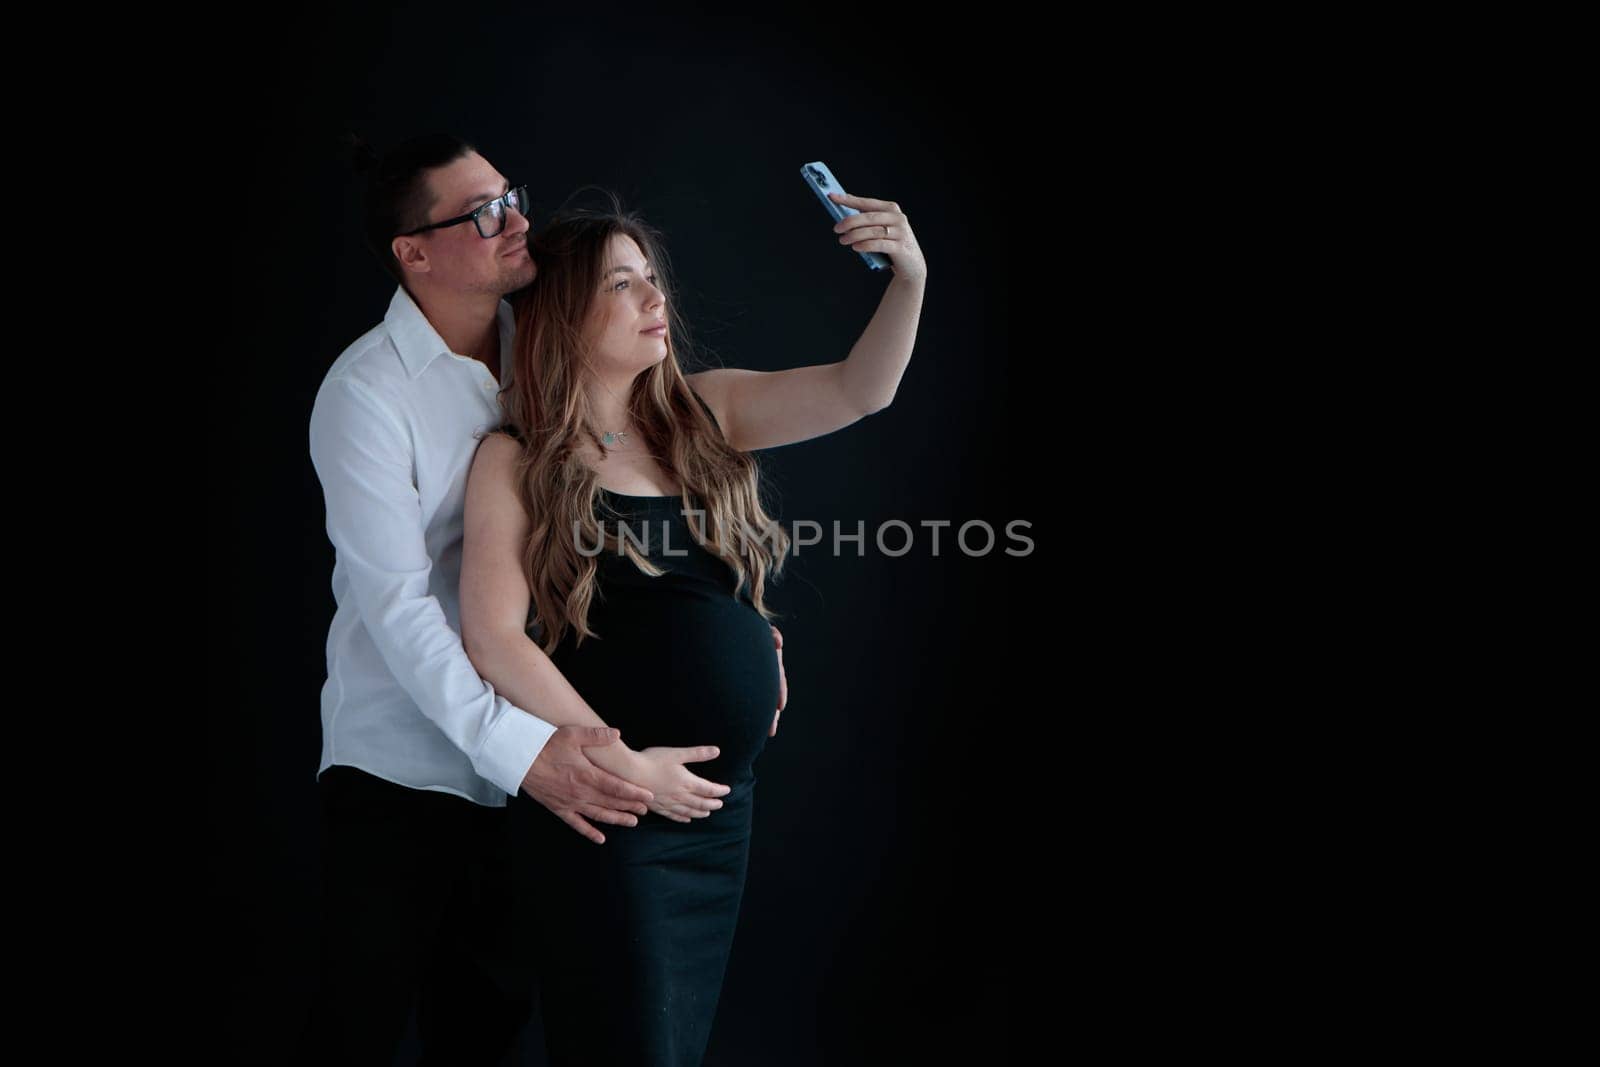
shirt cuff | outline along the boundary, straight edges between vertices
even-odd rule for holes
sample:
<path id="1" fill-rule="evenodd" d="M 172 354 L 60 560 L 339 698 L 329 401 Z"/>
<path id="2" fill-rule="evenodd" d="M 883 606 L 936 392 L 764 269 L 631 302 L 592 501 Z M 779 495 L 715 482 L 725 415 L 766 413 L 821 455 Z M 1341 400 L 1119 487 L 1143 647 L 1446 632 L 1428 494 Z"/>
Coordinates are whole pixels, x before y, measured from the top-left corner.
<path id="1" fill-rule="evenodd" d="M 509 795 L 516 797 L 530 768 L 556 729 L 553 725 L 508 703 L 507 709 L 484 743 L 476 769 L 481 776 L 501 787 Z"/>

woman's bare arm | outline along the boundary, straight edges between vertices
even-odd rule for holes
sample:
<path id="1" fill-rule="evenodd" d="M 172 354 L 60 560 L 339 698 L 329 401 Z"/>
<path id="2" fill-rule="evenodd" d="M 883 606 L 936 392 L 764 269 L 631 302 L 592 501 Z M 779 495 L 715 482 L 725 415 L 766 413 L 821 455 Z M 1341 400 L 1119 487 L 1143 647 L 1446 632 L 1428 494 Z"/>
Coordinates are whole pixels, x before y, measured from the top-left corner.
<path id="1" fill-rule="evenodd" d="M 552 725 L 607 726 L 526 631 L 531 596 L 521 563 L 521 550 L 532 528 L 513 481 L 520 445 L 503 435 L 487 435 L 480 444 L 469 474 L 466 494 L 460 598 L 462 644 L 479 675 L 511 703 L 534 712 Z M 681 765 L 715 758 L 715 746 L 692 748 L 652 748 L 641 753 L 628 748 L 625 738 L 615 744 L 585 749 L 594 765 L 655 793 L 651 808 L 684 821 L 722 806 L 714 797 L 725 795 L 729 787 L 694 776 Z"/>
<path id="2" fill-rule="evenodd" d="M 895 272 L 874 315 L 844 361 L 766 372 L 735 368 L 714 368 L 685 377 L 712 409 L 733 448 L 746 451 L 775 447 L 829 434 L 891 404 L 912 353 L 925 291 L 926 267 L 907 218 L 893 202 L 837 194 L 834 198 L 861 211 L 839 223 L 841 242 L 852 249 L 882 252 L 890 257 Z"/>

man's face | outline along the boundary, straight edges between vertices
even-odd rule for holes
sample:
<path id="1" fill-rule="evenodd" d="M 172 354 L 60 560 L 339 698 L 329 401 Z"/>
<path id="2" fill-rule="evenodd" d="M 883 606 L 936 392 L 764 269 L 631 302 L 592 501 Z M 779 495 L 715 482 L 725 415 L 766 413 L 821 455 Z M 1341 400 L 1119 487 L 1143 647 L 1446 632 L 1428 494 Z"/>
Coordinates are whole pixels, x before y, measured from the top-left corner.
<path id="1" fill-rule="evenodd" d="M 507 208 L 502 231 L 490 238 L 483 238 L 474 222 L 467 221 L 405 237 L 395 238 L 391 245 L 409 277 L 425 274 L 429 286 L 463 292 L 484 293 L 501 296 L 529 285 L 537 272 L 526 248 L 530 223 L 520 212 Z M 461 216 L 506 193 L 510 186 L 506 178 L 479 154 L 471 153 L 449 164 L 426 172 L 426 180 L 434 198 L 425 222 L 437 222 Z M 485 228 L 492 229 L 488 211 L 483 216 Z"/>

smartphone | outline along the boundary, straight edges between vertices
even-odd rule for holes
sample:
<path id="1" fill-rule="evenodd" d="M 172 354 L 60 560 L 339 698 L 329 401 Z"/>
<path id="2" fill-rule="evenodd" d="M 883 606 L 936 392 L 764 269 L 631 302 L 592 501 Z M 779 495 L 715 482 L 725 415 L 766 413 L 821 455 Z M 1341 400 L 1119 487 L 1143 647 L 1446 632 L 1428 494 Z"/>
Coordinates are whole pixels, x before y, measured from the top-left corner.
<path id="1" fill-rule="evenodd" d="M 816 161 L 804 165 L 801 171 L 802 177 L 819 198 L 835 222 L 860 213 L 857 209 L 839 203 L 829 198 L 830 193 L 847 193 L 838 183 L 824 162 Z M 871 270 L 879 271 L 892 268 L 891 260 L 883 253 L 857 251 Z"/>

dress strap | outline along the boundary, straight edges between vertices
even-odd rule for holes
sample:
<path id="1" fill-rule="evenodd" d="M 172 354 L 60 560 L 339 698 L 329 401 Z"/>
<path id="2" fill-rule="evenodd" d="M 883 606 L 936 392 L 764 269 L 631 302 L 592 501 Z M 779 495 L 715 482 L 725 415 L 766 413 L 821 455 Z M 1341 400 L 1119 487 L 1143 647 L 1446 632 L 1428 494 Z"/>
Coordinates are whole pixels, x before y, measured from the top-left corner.
<path id="1" fill-rule="evenodd" d="M 699 402 L 706 412 L 720 433 L 722 433 L 722 429 L 718 420 L 714 412 L 709 405 L 699 393 L 690 386 L 689 390 Z"/>

